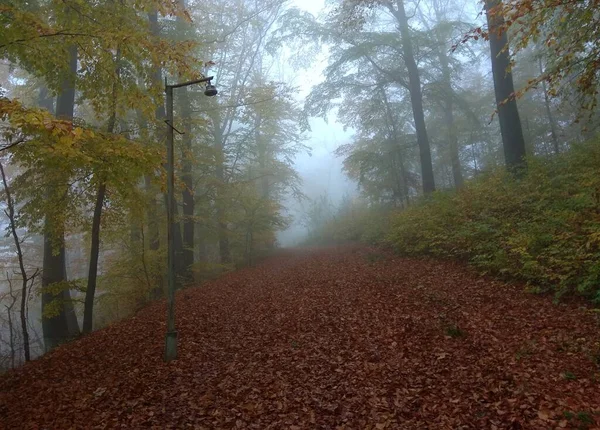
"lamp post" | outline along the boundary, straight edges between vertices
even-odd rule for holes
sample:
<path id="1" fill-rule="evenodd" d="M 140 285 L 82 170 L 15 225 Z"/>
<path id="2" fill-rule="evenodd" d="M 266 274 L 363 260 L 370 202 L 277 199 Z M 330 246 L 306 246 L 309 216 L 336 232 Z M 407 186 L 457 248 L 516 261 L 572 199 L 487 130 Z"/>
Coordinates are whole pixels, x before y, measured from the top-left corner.
<path id="1" fill-rule="evenodd" d="M 175 180 L 174 167 L 174 131 L 184 134 L 175 129 L 173 121 L 173 89 L 201 83 L 206 83 L 204 94 L 210 97 L 215 96 L 217 92 L 216 88 L 211 84 L 212 76 L 196 80 L 171 85 L 167 84 L 166 77 L 165 82 L 167 125 L 167 212 L 168 234 L 167 245 L 168 243 L 168 284 L 167 307 L 167 330 L 165 340 L 165 346 L 164 359 L 167 363 L 177 357 L 177 332 L 175 328 L 174 301 L 175 303 L 175 261 L 176 257 L 174 248 L 175 224 L 176 220 L 174 218 L 176 200 L 174 193 L 174 184 Z"/>

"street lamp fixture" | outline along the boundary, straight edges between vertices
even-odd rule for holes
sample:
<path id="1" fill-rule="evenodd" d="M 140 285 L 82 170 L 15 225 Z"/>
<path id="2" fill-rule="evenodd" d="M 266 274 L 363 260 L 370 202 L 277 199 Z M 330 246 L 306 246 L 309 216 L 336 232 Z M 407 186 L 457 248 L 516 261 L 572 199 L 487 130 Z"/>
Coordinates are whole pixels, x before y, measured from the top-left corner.
<path id="1" fill-rule="evenodd" d="M 217 95 L 217 91 L 216 87 L 209 83 L 207 83 L 204 93 L 206 96 L 211 97 Z"/>
<path id="2" fill-rule="evenodd" d="M 167 118 L 165 122 L 167 123 L 167 195 L 168 251 L 168 284 L 167 307 L 167 330 L 165 340 L 164 360 L 167 362 L 177 358 L 177 332 L 175 326 L 175 321 L 174 310 L 176 277 L 175 270 L 175 260 L 176 258 L 174 246 L 175 228 L 175 222 L 174 215 L 176 202 L 174 192 L 174 184 L 175 180 L 174 169 L 174 131 L 183 134 L 174 128 L 173 111 L 173 89 L 202 83 L 206 83 L 204 94 L 210 97 L 217 95 L 217 88 L 211 84 L 213 76 L 191 81 L 169 85 L 165 77 L 166 110 Z"/>

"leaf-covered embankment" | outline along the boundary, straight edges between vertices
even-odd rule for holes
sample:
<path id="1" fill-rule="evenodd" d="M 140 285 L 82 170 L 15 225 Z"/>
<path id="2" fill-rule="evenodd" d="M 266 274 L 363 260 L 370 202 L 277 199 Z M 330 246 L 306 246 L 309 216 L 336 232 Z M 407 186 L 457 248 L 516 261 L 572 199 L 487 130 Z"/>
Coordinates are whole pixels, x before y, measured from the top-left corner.
<path id="1" fill-rule="evenodd" d="M 573 428 L 600 422 L 595 413 L 600 410 L 598 320 L 585 308 L 573 303 L 553 305 L 548 299 L 523 293 L 522 288 L 480 278 L 460 264 L 393 257 L 373 249 L 344 248 L 283 253 L 254 268 L 239 271 L 198 288 L 181 291 L 177 297 L 177 320 L 180 342 L 179 359 L 166 365 L 161 360 L 166 313 L 164 302 L 156 302 L 131 318 L 58 348 L 47 356 L 0 377 L 0 421 L 5 428 L 246 428 L 267 429 L 332 428 L 440 428 L 526 428 L 530 429 Z"/>

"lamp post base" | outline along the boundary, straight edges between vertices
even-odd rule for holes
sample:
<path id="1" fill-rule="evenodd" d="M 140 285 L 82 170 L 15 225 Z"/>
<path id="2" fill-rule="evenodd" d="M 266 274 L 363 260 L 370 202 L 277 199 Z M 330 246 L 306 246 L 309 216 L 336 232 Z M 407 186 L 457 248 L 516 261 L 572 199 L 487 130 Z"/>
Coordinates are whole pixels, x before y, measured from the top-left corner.
<path id="1" fill-rule="evenodd" d="M 168 362 L 177 358 L 177 331 L 170 331 L 166 333 L 165 342 L 165 347 L 164 362 Z"/>

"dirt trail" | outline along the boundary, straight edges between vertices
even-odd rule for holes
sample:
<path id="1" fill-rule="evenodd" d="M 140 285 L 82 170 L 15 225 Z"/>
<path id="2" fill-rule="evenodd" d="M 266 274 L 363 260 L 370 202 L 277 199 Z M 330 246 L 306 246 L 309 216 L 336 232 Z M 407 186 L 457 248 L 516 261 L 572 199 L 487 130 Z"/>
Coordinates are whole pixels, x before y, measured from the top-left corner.
<path id="1" fill-rule="evenodd" d="M 579 304 L 553 305 L 549 299 L 523 293 L 522 288 L 480 278 L 460 264 L 392 257 L 367 247 L 285 252 L 255 268 L 238 271 L 206 285 L 178 292 L 176 311 L 180 342 L 179 359 L 167 365 L 161 361 L 165 323 L 165 302 L 153 304 L 131 318 L 66 345 L 16 371 L 0 376 L 0 425 L 7 429 L 36 428 L 141 428 L 370 429 L 507 429 L 600 428 L 600 362 L 599 325 L 595 316 Z"/>

